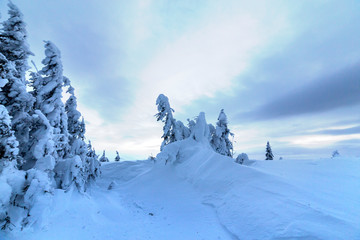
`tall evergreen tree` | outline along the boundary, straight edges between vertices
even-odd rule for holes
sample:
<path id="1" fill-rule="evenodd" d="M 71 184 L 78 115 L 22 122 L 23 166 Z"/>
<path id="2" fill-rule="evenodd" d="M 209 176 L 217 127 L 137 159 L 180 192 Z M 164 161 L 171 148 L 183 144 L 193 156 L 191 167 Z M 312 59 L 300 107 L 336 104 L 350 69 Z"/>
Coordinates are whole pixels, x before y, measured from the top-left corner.
<path id="1" fill-rule="evenodd" d="M 228 127 L 228 123 L 226 113 L 225 115 L 224 109 L 221 109 L 216 126 L 215 132 L 213 132 L 212 138 L 210 143 L 214 150 L 219 153 L 226 156 L 232 157 L 233 155 L 233 145 L 229 138 L 229 136 L 233 136 L 233 133 L 231 133 Z"/>
<path id="2" fill-rule="evenodd" d="M 54 130 L 54 141 L 57 154 L 56 158 L 64 158 L 68 150 L 68 141 L 69 135 L 68 130 L 67 117 L 62 99 L 62 88 L 64 84 L 63 70 L 60 52 L 56 46 L 51 41 L 45 41 L 45 58 L 42 62 L 45 66 L 40 70 L 38 74 L 33 74 L 32 85 L 34 89 L 33 93 L 36 99 L 35 105 L 48 119 L 50 124 Z"/>
<path id="3" fill-rule="evenodd" d="M 16 137 L 20 144 L 19 148 L 20 150 L 19 156 L 19 160 L 23 158 L 28 150 L 27 147 L 27 143 L 29 140 L 29 133 L 31 126 L 31 118 L 29 113 L 31 110 L 34 103 L 34 99 L 31 94 L 26 91 L 26 87 L 25 83 L 15 76 L 16 71 L 15 67 L 12 62 L 8 61 L 4 55 L 0 53 L 0 78 L 6 80 L 6 84 L 2 88 L 0 92 L 0 104 L 5 105 L 11 118 L 12 128 L 14 131 Z M 22 161 L 17 162 L 21 167 Z"/>
<path id="4" fill-rule="evenodd" d="M 266 147 L 266 154 L 265 152 L 266 159 L 264 160 L 273 160 L 274 155 L 273 155 L 271 147 L 269 143 L 269 142 L 268 140 Z"/>
<path id="5" fill-rule="evenodd" d="M 9 61 L 14 62 L 16 71 L 15 73 L 15 77 L 20 79 L 25 84 L 25 73 L 29 68 L 27 62 L 29 55 L 33 55 L 29 48 L 27 41 L 27 36 L 26 25 L 23 19 L 23 15 L 20 11 L 17 6 L 10 1 L 8 4 L 9 10 L 8 12 L 9 16 L 8 20 L 7 20 L 2 23 L 2 27 L 0 35 L 0 51 Z"/>
<path id="6" fill-rule="evenodd" d="M 163 136 L 162 134 L 163 141 L 160 150 L 162 151 L 163 147 L 172 142 L 176 141 L 175 132 L 175 128 L 176 120 L 174 119 L 172 114 L 174 111 L 170 106 L 168 98 L 165 95 L 161 94 L 157 97 L 156 103 L 158 111 L 158 112 L 155 116 L 157 120 L 157 121 L 161 121 L 165 123 L 164 127 L 163 128 Z"/>
<path id="7" fill-rule="evenodd" d="M 74 89 L 71 84 L 70 80 L 64 76 L 64 83 L 68 88 L 67 92 L 71 95 L 68 99 L 65 104 L 65 110 L 67 115 L 67 119 L 69 136 L 69 141 L 70 151 L 71 155 L 79 155 L 84 163 L 85 157 L 87 151 L 86 149 L 86 145 L 84 141 L 85 137 L 85 123 L 83 117 L 80 121 L 81 113 L 77 109 L 77 99 L 75 96 Z"/>
<path id="8" fill-rule="evenodd" d="M 67 124 L 68 122 L 68 131 L 70 135 L 70 144 L 76 139 L 82 139 L 83 135 L 81 127 L 81 122 L 80 117 L 81 119 L 81 114 L 77 109 L 77 99 L 75 96 L 74 89 L 71 84 L 69 79 L 65 77 L 64 76 L 65 83 L 68 87 L 67 93 L 71 94 L 65 104 L 65 109 L 68 119 Z"/>

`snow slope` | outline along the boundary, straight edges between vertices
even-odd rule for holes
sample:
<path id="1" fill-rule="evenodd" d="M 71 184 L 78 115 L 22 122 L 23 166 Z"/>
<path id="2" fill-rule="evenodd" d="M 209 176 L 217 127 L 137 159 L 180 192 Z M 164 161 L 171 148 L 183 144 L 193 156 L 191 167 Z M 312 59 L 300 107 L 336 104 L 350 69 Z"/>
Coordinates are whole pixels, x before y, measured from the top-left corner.
<path id="1" fill-rule="evenodd" d="M 207 147 L 191 139 L 187 139 L 167 146 L 170 161 L 165 165 L 165 156 L 159 156 L 156 163 L 148 161 L 109 163 L 102 166 L 103 176 L 88 195 L 80 195 L 75 192 L 66 194 L 61 191 L 56 192 L 49 216 L 42 224 L 21 232 L 15 232 L 10 235 L 0 235 L 0 239 L 53 239 L 115 239 L 232 239 L 360 239 L 360 159 L 336 159 L 308 160 L 254 161 L 250 166 L 235 164 L 232 159 L 217 154 Z"/>

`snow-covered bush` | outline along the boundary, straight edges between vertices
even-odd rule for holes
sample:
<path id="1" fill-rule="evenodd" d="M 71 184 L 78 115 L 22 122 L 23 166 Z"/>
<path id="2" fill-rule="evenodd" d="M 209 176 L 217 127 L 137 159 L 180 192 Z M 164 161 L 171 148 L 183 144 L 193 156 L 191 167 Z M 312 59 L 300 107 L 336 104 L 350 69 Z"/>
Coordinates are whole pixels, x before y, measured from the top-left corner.
<path id="1" fill-rule="evenodd" d="M 85 186 L 86 176 L 84 176 L 84 167 L 80 157 L 79 156 L 75 156 L 73 157 L 64 159 L 60 161 L 58 161 L 55 167 L 57 185 L 63 189 L 67 191 L 75 187 L 81 192 L 85 191 Z"/>
<path id="2" fill-rule="evenodd" d="M 238 155 L 235 161 L 237 163 L 242 164 L 247 161 L 249 160 L 248 155 L 246 153 L 242 153 Z"/>
<path id="3" fill-rule="evenodd" d="M 339 157 L 340 156 L 340 152 L 339 154 L 338 150 L 334 150 L 336 151 L 333 151 L 332 156 L 332 158 Z"/>

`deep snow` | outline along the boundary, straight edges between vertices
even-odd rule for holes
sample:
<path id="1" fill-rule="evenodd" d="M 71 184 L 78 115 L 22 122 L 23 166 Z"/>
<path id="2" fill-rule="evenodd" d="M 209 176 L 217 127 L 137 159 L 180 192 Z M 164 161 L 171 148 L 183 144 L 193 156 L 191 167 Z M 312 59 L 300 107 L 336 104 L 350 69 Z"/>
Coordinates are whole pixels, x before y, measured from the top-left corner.
<path id="1" fill-rule="evenodd" d="M 360 239 L 360 159 L 341 158 L 312 160 L 251 161 L 244 165 L 235 164 L 233 160 L 218 154 L 191 139 L 172 143 L 178 151 L 175 158 L 165 165 L 165 161 L 160 160 L 156 163 L 149 161 L 125 162 L 103 164 L 102 177 L 86 196 L 74 192 L 65 194 L 61 189 L 56 192 L 48 215 L 41 224 L 21 232 L 14 232 L 6 236 L 0 234 L 0 239 L 38 240 L 43 239 L 97 239 L 101 240 L 122 239 L 252 239 Z"/>

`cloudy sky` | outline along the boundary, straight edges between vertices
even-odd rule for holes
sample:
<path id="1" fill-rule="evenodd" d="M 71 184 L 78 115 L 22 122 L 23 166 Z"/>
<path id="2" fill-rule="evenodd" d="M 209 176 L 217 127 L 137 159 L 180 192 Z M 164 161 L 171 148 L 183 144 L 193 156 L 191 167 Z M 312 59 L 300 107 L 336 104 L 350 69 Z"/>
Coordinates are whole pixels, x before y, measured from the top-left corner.
<path id="1" fill-rule="evenodd" d="M 162 132 L 162 124 L 155 121 L 154 115 L 156 111 L 155 100 L 161 92 L 169 97 L 171 106 L 175 109 L 174 117 L 184 122 L 204 110 L 208 122 L 215 124 L 220 109 L 224 108 L 229 120 L 229 127 L 235 134 L 235 153 L 247 152 L 250 158 L 263 159 L 266 141 L 270 141 L 276 158 L 327 157 L 336 149 L 343 155 L 360 156 L 360 2 L 356 0 L 334 1 L 302 1 L 180 0 L 103 0 L 61 0 L 56 1 L 42 0 L 12 0 L 24 13 L 28 28 L 30 48 L 36 55 L 32 58 L 40 69 L 43 56 L 43 40 L 52 40 L 62 52 L 64 73 L 73 83 L 79 103 L 79 108 L 87 121 L 87 138 L 91 139 L 98 153 L 104 148 L 112 158 L 116 149 L 126 159 L 145 158 L 151 154 L 158 154 Z M 6 0 L 0 0 L 2 19 L 7 17 Z"/>

